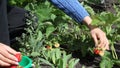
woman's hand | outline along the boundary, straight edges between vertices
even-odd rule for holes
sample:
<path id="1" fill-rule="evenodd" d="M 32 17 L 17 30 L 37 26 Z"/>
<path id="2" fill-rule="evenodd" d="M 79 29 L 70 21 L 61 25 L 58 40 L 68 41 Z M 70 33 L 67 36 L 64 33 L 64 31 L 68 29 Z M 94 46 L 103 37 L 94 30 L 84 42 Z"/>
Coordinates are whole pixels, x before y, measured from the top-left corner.
<path id="1" fill-rule="evenodd" d="M 84 24 L 90 29 L 90 33 L 95 43 L 96 47 L 98 47 L 102 48 L 106 50 L 106 49 L 109 50 L 109 42 L 106 36 L 105 32 L 104 32 L 99 28 L 96 27 L 92 25 L 91 26 L 92 20 L 89 16 L 86 16 L 83 20 Z"/>
<path id="2" fill-rule="evenodd" d="M 104 48 L 106 51 L 106 49 L 109 50 L 109 42 L 106 36 L 106 34 L 100 29 L 98 28 L 94 28 L 90 30 L 91 35 L 95 43 L 96 47 Z"/>
<path id="3" fill-rule="evenodd" d="M 12 64 L 14 65 L 18 65 L 18 61 L 16 57 L 14 55 L 20 52 L 17 52 L 8 46 L 4 44 L 0 43 L 0 67 L 9 66 Z"/>

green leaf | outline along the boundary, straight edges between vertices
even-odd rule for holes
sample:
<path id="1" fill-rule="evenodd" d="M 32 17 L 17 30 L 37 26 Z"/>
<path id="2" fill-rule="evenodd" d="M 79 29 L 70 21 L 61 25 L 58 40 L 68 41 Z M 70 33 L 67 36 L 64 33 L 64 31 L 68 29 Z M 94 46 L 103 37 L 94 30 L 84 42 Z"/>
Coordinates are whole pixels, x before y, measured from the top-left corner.
<path id="1" fill-rule="evenodd" d="M 120 60 L 114 60 L 114 64 L 120 66 Z"/>
<path id="2" fill-rule="evenodd" d="M 102 60 L 100 64 L 100 68 L 112 68 L 113 67 L 113 63 L 112 60 L 108 60 L 104 59 L 105 60 Z"/>
<path id="3" fill-rule="evenodd" d="M 43 50 L 42 53 L 43 56 L 47 61 L 49 58 L 50 53 Z"/>
<path id="4" fill-rule="evenodd" d="M 51 18 L 54 22 L 54 20 L 56 17 L 56 15 L 55 14 L 51 14 Z"/>
<path id="5" fill-rule="evenodd" d="M 67 55 L 64 55 L 63 60 L 63 68 L 66 68 L 67 63 L 70 58 L 71 58 L 71 54 Z"/>
<path id="6" fill-rule="evenodd" d="M 94 11 L 90 6 L 86 5 L 84 6 L 86 10 L 87 10 L 90 15 L 95 15 L 95 12 Z"/>
<path id="7" fill-rule="evenodd" d="M 61 57 L 58 61 L 58 66 L 57 64 L 58 68 L 63 68 L 63 61 Z"/>
<path id="8" fill-rule="evenodd" d="M 53 26 L 49 26 L 46 30 L 46 36 L 48 39 L 49 36 L 55 29 Z"/>
<path id="9" fill-rule="evenodd" d="M 74 66 L 81 60 L 79 59 L 75 59 L 74 62 L 73 66 Z"/>
<path id="10" fill-rule="evenodd" d="M 46 1 L 45 0 L 45 5 L 49 6 L 50 4 L 50 2 Z"/>
<path id="11" fill-rule="evenodd" d="M 62 54 L 60 50 L 61 49 L 56 49 L 56 59 L 57 59 L 61 58 L 61 54 Z"/>
<path id="12" fill-rule="evenodd" d="M 40 41 L 42 38 L 42 33 L 43 32 L 39 31 L 37 37 L 37 41 Z"/>
<path id="13" fill-rule="evenodd" d="M 10 4 L 15 5 L 16 3 L 17 2 L 13 0 L 9 0 L 9 2 Z"/>
<path id="14" fill-rule="evenodd" d="M 52 57 L 52 61 L 55 65 L 56 61 L 55 52 L 53 51 L 51 55 Z"/>
<path id="15" fill-rule="evenodd" d="M 79 59 L 77 59 L 77 60 L 73 58 L 73 60 L 72 58 L 69 62 L 69 66 L 68 64 L 69 67 L 67 68 L 74 68 L 74 67 L 79 61 Z"/>
<path id="16" fill-rule="evenodd" d="M 105 53 L 103 57 L 103 58 L 107 58 L 112 59 L 112 54 L 110 52 L 106 51 L 105 52 Z"/>
<path id="17" fill-rule="evenodd" d="M 31 56 L 36 57 L 40 55 L 38 52 L 33 52 L 32 51 Z"/>
<path id="18" fill-rule="evenodd" d="M 54 65 L 49 62 L 49 61 L 42 58 L 38 58 L 40 59 L 40 61 L 44 62 L 44 63 L 49 65 L 53 67 L 51 68 L 55 68 Z"/>
<path id="19" fill-rule="evenodd" d="M 94 17 L 92 22 L 94 26 L 95 25 L 97 24 L 100 23 L 100 20 Z"/>
<path id="20" fill-rule="evenodd" d="M 70 67 L 68 68 L 74 68 L 74 64 L 73 66 L 74 62 L 74 59 L 71 59 L 68 66 Z"/>
<path id="21" fill-rule="evenodd" d="M 33 34 L 30 33 L 29 42 L 32 47 L 35 45 L 36 45 L 36 41 Z"/>

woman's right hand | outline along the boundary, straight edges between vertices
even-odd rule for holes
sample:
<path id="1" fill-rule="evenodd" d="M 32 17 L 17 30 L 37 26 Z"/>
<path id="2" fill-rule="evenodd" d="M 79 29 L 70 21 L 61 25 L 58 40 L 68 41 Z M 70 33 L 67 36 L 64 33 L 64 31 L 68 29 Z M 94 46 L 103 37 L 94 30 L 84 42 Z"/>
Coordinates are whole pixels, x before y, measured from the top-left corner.
<path id="1" fill-rule="evenodd" d="M 17 52 L 8 46 L 2 43 L 0 43 L 0 67 L 3 67 L 13 65 L 18 65 L 18 61 L 16 57 L 13 55 L 17 55 L 16 54 L 21 52 Z"/>

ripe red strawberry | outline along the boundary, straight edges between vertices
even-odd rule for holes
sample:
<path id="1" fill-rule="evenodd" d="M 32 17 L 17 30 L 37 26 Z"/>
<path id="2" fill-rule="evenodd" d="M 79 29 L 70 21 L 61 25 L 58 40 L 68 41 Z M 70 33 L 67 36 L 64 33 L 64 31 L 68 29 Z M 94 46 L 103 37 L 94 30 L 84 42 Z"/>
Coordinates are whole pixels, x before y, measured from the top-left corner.
<path id="1" fill-rule="evenodd" d="M 97 47 L 96 48 L 95 47 L 93 51 L 94 53 L 94 54 L 102 56 L 104 56 L 105 48 L 101 48 Z"/>
<path id="2" fill-rule="evenodd" d="M 18 53 L 14 56 L 18 59 L 18 62 L 20 62 L 22 57 L 20 53 Z"/>
<path id="3" fill-rule="evenodd" d="M 101 51 L 95 48 L 94 51 L 94 53 L 98 55 L 100 52 Z"/>
<path id="4" fill-rule="evenodd" d="M 4 67 L 5 68 L 17 68 L 17 65 L 10 65 L 12 66 Z"/>
<path id="5" fill-rule="evenodd" d="M 11 68 L 17 68 L 17 66 L 13 65 L 11 66 L 9 67 Z"/>

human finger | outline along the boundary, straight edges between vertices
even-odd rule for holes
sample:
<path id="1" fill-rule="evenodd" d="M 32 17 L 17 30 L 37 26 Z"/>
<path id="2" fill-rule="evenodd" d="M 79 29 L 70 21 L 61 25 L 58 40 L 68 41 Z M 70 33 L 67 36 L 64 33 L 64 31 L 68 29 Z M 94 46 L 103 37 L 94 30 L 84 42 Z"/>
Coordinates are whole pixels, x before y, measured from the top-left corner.
<path id="1" fill-rule="evenodd" d="M 107 38 L 106 37 L 106 42 L 105 47 L 108 51 L 110 49 L 109 46 L 109 42 Z"/>
<path id="2" fill-rule="evenodd" d="M 18 65 L 18 62 L 11 60 L 7 58 L 0 54 L 0 60 L 5 63 L 11 64 Z"/>
<path id="3" fill-rule="evenodd" d="M 94 34 L 92 34 L 92 37 L 95 43 L 95 46 L 99 45 L 98 44 L 98 40 L 96 35 Z"/>
<path id="4" fill-rule="evenodd" d="M 98 47 L 103 48 L 104 48 L 105 42 L 103 38 L 100 38 Z"/>
<path id="5" fill-rule="evenodd" d="M 10 53 L 8 52 L 7 48 L 8 48 L 10 47 L 4 48 L 7 46 L 3 44 L 0 44 L 0 54 L 9 59 L 13 60 L 14 61 L 18 61 L 16 57 Z"/>
<path id="6" fill-rule="evenodd" d="M 99 47 L 103 48 L 106 43 L 106 36 L 104 32 L 102 31 L 100 31 L 99 35 L 98 33 L 99 43 Z"/>
<path id="7" fill-rule="evenodd" d="M 11 65 L 8 63 L 6 63 L 0 60 L 0 67 L 9 66 Z"/>
<path id="8" fill-rule="evenodd" d="M 12 48 L 8 46 L 4 46 L 8 52 L 12 54 L 13 55 L 17 54 L 18 52 L 13 49 Z"/>

